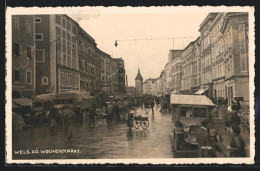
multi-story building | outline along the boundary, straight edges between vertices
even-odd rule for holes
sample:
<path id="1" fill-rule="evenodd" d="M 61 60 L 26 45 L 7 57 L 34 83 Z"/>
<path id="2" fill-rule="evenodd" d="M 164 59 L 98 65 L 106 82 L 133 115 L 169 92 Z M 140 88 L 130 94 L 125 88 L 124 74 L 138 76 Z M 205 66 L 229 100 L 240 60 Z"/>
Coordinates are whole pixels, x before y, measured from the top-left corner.
<path id="1" fill-rule="evenodd" d="M 25 97 L 32 98 L 35 94 L 35 58 L 34 53 L 35 55 L 34 32 L 34 15 L 13 15 L 12 18 L 12 75 L 12 97 L 15 98 Z"/>
<path id="2" fill-rule="evenodd" d="M 167 62 L 164 68 L 165 74 L 165 82 L 166 80 L 165 88 L 166 92 L 164 93 L 170 93 L 168 92 L 173 91 L 172 83 L 171 70 L 171 63 L 169 62 Z"/>
<path id="3" fill-rule="evenodd" d="M 100 55 L 101 67 L 101 88 L 103 92 L 110 93 L 114 93 L 117 89 L 118 91 L 118 70 L 116 61 L 108 54 L 100 50 L 98 50 Z"/>
<path id="4" fill-rule="evenodd" d="M 192 89 L 191 91 L 192 83 L 192 75 L 193 77 L 192 69 L 193 63 L 192 59 L 193 53 L 193 46 L 194 42 L 190 42 L 188 46 L 183 50 L 182 55 L 181 63 L 182 65 L 182 72 L 181 89 L 182 93 L 187 94 L 193 94 Z"/>
<path id="5" fill-rule="evenodd" d="M 193 46 L 191 59 L 192 63 L 192 70 L 191 85 L 191 89 L 192 93 L 195 93 L 200 90 L 201 80 L 201 65 L 200 58 L 201 60 L 200 53 L 200 37 L 199 37 L 194 41 Z"/>
<path id="6" fill-rule="evenodd" d="M 183 50 L 170 50 L 169 55 L 169 61 L 171 64 L 170 72 L 172 80 L 171 85 L 171 89 L 176 93 L 181 91 L 181 73 L 182 67 L 181 62 L 181 58 Z"/>
<path id="7" fill-rule="evenodd" d="M 224 48 L 224 41 L 223 36 L 220 31 L 221 28 L 225 17 L 224 13 L 218 13 L 212 22 L 212 23 L 209 28 L 209 30 L 211 38 L 211 48 L 212 68 L 212 74 L 213 94 L 213 99 L 214 97 L 217 101 L 217 98 L 222 97 L 226 97 L 225 84 L 224 64 L 223 56 Z"/>
<path id="8" fill-rule="evenodd" d="M 201 89 L 204 90 L 200 92 L 204 92 L 205 90 L 205 94 L 211 97 L 213 96 L 212 81 L 212 66 L 211 47 L 211 41 L 210 26 L 212 25 L 212 21 L 214 20 L 217 15 L 217 13 L 209 13 L 208 15 L 203 21 L 200 25 L 199 32 L 200 30 L 201 48 Z"/>
<path id="9" fill-rule="evenodd" d="M 118 73 L 117 71 L 118 77 L 118 88 L 119 88 L 117 92 L 120 93 L 126 93 L 125 80 L 125 71 L 124 60 L 121 58 L 115 58 L 115 60 L 117 63 Z"/>
<path id="10" fill-rule="evenodd" d="M 78 39 L 77 37 L 78 43 L 78 69 L 80 73 L 80 90 L 83 91 L 93 91 L 97 90 L 98 79 L 98 75 L 100 79 L 100 62 L 98 53 L 96 53 L 96 44 L 94 39 L 86 32 L 81 28 L 79 26 L 78 31 Z"/>
<path id="11" fill-rule="evenodd" d="M 154 79 L 150 78 L 146 80 L 145 80 L 143 84 L 143 94 L 157 95 L 157 79 Z"/>
<path id="12" fill-rule="evenodd" d="M 156 79 L 157 91 L 157 96 L 161 96 L 162 94 L 162 80 L 161 82 L 162 78 L 160 77 L 158 77 L 157 81 Z"/>
<path id="13" fill-rule="evenodd" d="M 140 69 L 138 67 L 138 72 L 136 78 L 135 77 L 135 82 L 136 96 L 142 96 L 143 94 L 143 78 L 140 73 Z"/>
<path id="14" fill-rule="evenodd" d="M 224 42 L 222 48 L 224 66 L 225 84 L 225 94 L 228 101 L 228 105 L 231 105 L 235 97 L 243 97 L 243 100 L 249 102 L 249 69 L 248 38 L 248 13 L 238 12 L 229 12 L 231 13 L 226 13 L 224 21 L 221 27 L 220 31 L 223 35 Z"/>
<path id="15" fill-rule="evenodd" d="M 79 27 L 77 23 L 66 15 L 35 15 L 35 26 L 36 56 L 36 94 L 53 93 L 66 91 L 73 90 L 80 90 L 80 73 L 78 69 L 77 60 L 78 62 L 77 39 L 78 29 Z"/>
<path id="16" fill-rule="evenodd" d="M 110 62 L 110 72 L 111 74 L 109 76 L 110 83 L 111 93 L 116 94 L 120 93 L 121 92 L 123 91 L 119 91 L 119 82 L 120 82 L 121 90 L 123 85 L 123 83 L 121 82 L 125 81 L 121 78 L 124 78 L 123 73 L 119 73 L 123 71 L 121 70 L 119 70 L 118 61 L 111 57 L 109 58 Z M 119 79 L 120 79 L 122 80 L 119 81 Z M 122 65 L 121 67 L 123 67 Z"/>

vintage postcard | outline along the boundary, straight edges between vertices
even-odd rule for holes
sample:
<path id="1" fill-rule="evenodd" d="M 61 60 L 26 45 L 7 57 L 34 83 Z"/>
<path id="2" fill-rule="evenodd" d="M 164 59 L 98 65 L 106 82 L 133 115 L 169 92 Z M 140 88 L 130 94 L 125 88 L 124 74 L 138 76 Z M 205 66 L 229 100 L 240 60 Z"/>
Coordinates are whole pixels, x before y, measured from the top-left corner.
<path id="1" fill-rule="evenodd" d="M 15 8 L 7 7 L 6 16 L 6 114 L 6 164 L 136 164 L 163 164 L 167 165 L 182 164 L 253 164 L 255 153 L 255 119 L 254 100 L 255 26 L 254 7 L 248 6 L 243 7 L 207 6 L 124 7 L 87 7 L 27 8 L 19 7 Z"/>

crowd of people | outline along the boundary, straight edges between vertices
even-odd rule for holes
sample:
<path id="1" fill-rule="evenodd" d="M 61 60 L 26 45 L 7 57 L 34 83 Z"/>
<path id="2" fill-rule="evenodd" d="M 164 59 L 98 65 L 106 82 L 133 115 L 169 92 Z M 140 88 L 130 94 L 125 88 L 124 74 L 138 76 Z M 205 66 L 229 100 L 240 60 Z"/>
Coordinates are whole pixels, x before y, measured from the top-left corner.
<path id="1" fill-rule="evenodd" d="M 226 130 L 230 133 L 231 137 L 230 143 L 229 144 L 226 148 L 227 151 L 229 151 L 230 157 L 246 157 L 245 146 L 245 142 L 243 138 L 240 134 L 241 130 L 240 129 L 241 120 L 239 116 L 238 117 L 238 112 L 241 108 L 240 104 L 236 103 L 238 102 L 233 102 L 232 106 L 227 109 L 226 115 L 224 125 L 225 123 L 225 130 Z M 196 137 L 198 144 L 198 157 L 216 157 L 216 153 L 215 149 L 217 148 L 216 142 L 217 143 L 220 138 L 221 140 L 221 135 L 217 135 L 211 127 L 210 120 L 208 119 L 203 119 L 201 123 L 201 127 L 200 128 L 196 130 Z"/>

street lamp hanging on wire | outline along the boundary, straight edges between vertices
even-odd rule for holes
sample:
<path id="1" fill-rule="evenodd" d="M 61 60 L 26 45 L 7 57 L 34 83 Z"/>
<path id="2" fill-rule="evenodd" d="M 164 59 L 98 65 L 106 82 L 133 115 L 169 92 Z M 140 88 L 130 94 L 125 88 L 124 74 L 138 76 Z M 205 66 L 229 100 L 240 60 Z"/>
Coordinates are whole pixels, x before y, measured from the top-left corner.
<path id="1" fill-rule="evenodd" d="M 115 44 L 114 44 L 116 48 L 118 45 L 117 40 L 115 40 Z"/>
<path id="2" fill-rule="evenodd" d="M 174 48 L 174 43 L 175 39 L 181 39 L 194 38 L 198 38 L 196 37 L 167 37 L 169 38 L 165 37 L 167 38 L 152 38 L 138 39 L 131 39 L 119 40 L 115 40 L 115 43 L 114 44 L 116 48 L 118 45 L 118 41 L 135 41 L 150 40 L 166 40 L 169 39 L 167 40 L 172 39 L 173 41 L 173 50 Z"/>

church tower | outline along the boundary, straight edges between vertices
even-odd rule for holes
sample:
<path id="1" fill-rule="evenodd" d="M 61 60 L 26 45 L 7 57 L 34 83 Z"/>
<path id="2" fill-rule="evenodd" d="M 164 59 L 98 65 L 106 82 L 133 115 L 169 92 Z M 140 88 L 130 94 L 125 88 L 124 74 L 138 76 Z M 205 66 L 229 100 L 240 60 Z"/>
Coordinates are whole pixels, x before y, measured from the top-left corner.
<path id="1" fill-rule="evenodd" d="M 136 77 L 135 80 L 135 85 L 136 95 L 138 96 L 142 96 L 143 94 L 143 79 L 140 73 L 140 69 L 138 67 L 138 72 Z"/>

